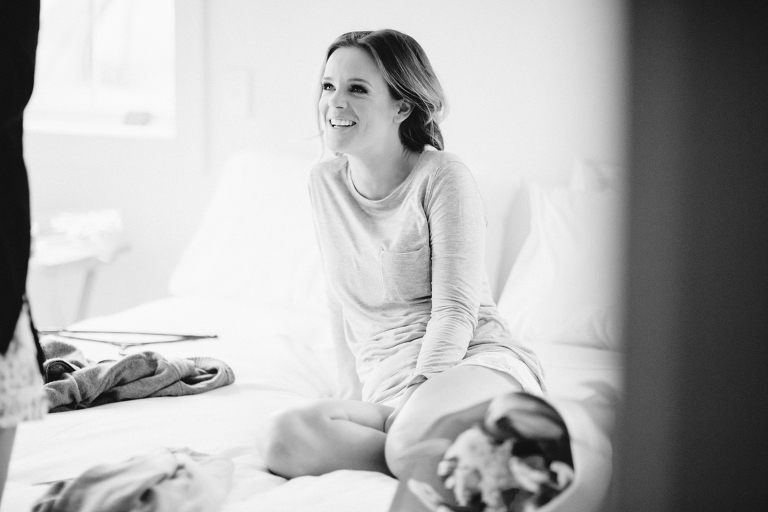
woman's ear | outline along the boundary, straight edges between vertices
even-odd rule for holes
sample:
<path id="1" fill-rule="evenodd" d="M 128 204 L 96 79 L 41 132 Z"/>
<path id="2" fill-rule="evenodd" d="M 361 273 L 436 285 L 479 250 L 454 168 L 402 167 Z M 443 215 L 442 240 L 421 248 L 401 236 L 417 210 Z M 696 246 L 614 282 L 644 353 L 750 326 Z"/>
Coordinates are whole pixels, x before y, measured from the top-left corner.
<path id="1" fill-rule="evenodd" d="M 412 113 L 413 107 L 411 103 L 401 99 L 398 103 L 398 108 L 395 119 L 396 122 L 399 123 L 403 122 Z"/>

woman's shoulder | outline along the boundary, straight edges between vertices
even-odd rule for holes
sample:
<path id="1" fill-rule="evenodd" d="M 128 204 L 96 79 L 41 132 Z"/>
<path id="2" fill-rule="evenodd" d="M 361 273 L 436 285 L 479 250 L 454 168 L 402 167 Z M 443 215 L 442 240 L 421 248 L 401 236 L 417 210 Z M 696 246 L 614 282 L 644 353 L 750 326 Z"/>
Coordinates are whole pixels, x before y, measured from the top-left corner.
<path id="1" fill-rule="evenodd" d="M 440 150 L 428 149 L 422 153 L 420 160 L 423 166 L 434 173 L 439 171 L 447 167 L 452 168 L 466 168 L 466 166 L 460 157 L 456 154 Z"/>
<path id="2" fill-rule="evenodd" d="M 479 197 L 479 191 L 474 177 L 470 170 L 461 158 L 455 154 L 449 152 L 433 150 L 425 150 L 420 160 L 422 168 L 422 173 L 426 203 L 431 203 L 438 200 L 453 201 L 460 197 L 470 198 Z"/>
<path id="3" fill-rule="evenodd" d="M 435 150 L 425 150 L 420 159 L 420 164 L 423 174 L 432 189 L 438 182 L 453 182 L 457 181 L 462 182 L 474 183 L 474 179 L 470 170 L 461 158 L 453 153 Z"/>

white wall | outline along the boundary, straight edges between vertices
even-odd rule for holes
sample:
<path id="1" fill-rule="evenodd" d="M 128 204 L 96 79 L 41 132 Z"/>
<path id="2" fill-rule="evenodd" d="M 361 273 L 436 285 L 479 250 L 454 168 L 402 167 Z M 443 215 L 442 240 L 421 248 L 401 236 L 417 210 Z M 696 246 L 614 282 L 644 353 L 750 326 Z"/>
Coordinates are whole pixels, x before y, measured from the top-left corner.
<path id="1" fill-rule="evenodd" d="M 97 272 L 88 313 L 95 315 L 117 311 L 148 300 L 166 295 L 168 277 L 199 221 L 210 196 L 215 176 L 206 171 L 206 123 L 205 26 L 203 0 L 185 0 L 177 3 L 177 136 L 172 139 L 63 134 L 29 131 L 25 132 L 25 158 L 29 173 L 33 216 L 60 211 L 117 208 L 122 214 L 130 250 Z M 44 293 L 46 284 L 58 283 L 31 279 L 30 293 L 33 306 L 50 302 L 45 300 L 36 301 L 34 293 Z M 57 319 L 62 315 L 46 315 L 45 308 L 37 308 L 36 315 L 44 325 L 48 317 Z M 65 290 L 54 289 L 59 301 L 73 296 Z M 60 308 L 66 312 L 76 310 L 68 304 Z"/>
<path id="2" fill-rule="evenodd" d="M 621 164 L 625 161 L 625 105 L 626 58 L 624 2 L 620 0 L 439 0 L 364 2 L 358 0 L 257 2 L 246 0 L 228 0 L 209 3 L 211 133 L 211 161 L 218 165 L 233 149 L 250 144 L 266 148 L 307 148 L 301 141 L 318 133 L 314 116 L 319 78 L 326 48 L 335 37 L 346 31 L 393 28 L 413 36 L 425 49 L 447 94 L 451 110 L 443 125 L 446 149 L 462 156 L 478 178 L 489 213 L 488 267 L 497 293 L 511 264 L 500 260 L 499 242 L 509 203 L 523 177 L 547 183 L 565 183 L 576 157 Z M 509 228 L 525 229 L 524 209 Z"/>
<path id="3" fill-rule="evenodd" d="M 484 162 L 490 149 L 496 153 L 494 159 L 514 162 L 515 171 L 552 173 L 553 167 L 568 168 L 574 155 L 622 160 L 624 53 L 624 2 L 612 0 L 483 0 L 472 2 L 457 0 L 392 0 L 385 2 L 288 0 L 280 2 L 256 2 L 248 0 L 221 0 L 209 3 L 210 64 L 212 124 L 211 139 L 213 162 L 221 160 L 229 150 L 245 143 L 278 146 L 316 133 L 314 114 L 317 83 L 325 48 L 339 33 L 358 29 L 395 28 L 414 36 L 426 50 L 448 94 L 453 109 L 445 124 L 447 146 L 471 161 Z M 241 81 L 249 73 L 253 82 L 252 117 L 248 120 L 242 113 Z"/>
<path id="4" fill-rule="evenodd" d="M 197 79 L 193 71 L 178 90 L 204 90 L 205 103 L 189 114 L 191 126 L 199 126 L 205 153 L 193 136 L 177 142 L 28 134 L 26 144 L 35 209 L 111 206 L 123 211 L 133 249 L 98 276 L 91 313 L 104 313 L 164 295 L 169 274 L 199 220 L 217 169 L 234 150 L 248 146 L 313 155 L 320 151 L 315 120 L 317 85 L 326 46 L 339 34 L 352 30 L 392 28 L 408 33 L 421 42 L 446 90 L 452 110 L 443 126 L 447 150 L 460 154 L 478 177 L 490 215 L 489 268 L 495 288 L 501 285 L 497 242 L 511 198 L 516 196 L 520 180 L 530 178 L 549 183 L 565 183 L 575 157 L 620 163 L 625 161 L 625 28 L 623 0 L 390 0 L 385 2 L 352 0 L 300 0 L 264 1 L 242 0 L 200 0 L 204 16 L 204 27 L 194 11 L 186 15 L 204 43 L 204 74 Z"/>

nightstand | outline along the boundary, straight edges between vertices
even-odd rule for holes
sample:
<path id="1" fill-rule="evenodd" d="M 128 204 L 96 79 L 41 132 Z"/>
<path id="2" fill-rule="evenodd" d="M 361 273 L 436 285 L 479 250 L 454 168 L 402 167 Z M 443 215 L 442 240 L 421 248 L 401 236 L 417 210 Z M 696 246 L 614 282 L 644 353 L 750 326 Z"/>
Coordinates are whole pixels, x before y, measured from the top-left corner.
<path id="1" fill-rule="evenodd" d="M 110 263 L 122 252 L 128 249 L 124 234 L 121 216 L 117 210 L 93 210 L 84 212 L 64 212 L 35 216 L 32 232 L 33 242 L 27 282 L 27 292 L 36 325 L 41 329 L 54 328 L 63 328 L 87 316 L 89 301 L 97 274 L 100 268 Z"/>

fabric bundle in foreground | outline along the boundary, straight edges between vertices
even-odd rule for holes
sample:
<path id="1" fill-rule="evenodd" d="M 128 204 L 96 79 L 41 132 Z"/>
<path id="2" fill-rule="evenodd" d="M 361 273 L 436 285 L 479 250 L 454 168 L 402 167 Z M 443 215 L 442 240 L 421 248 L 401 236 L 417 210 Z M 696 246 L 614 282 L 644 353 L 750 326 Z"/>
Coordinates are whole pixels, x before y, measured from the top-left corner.
<path id="1" fill-rule="evenodd" d="M 219 510 L 232 484 L 233 464 L 228 458 L 212 457 L 186 449 L 160 451 L 117 463 L 95 466 L 74 479 L 54 482 L 43 496 L 33 506 L 33 512 L 212 512 Z"/>
<path id="2" fill-rule="evenodd" d="M 472 511 L 479 512 L 515 512 L 532 511 L 544 506 L 568 487 L 574 478 L 574 466 L 567 427 L 559 415 L 545 400 L 526 393 L 509 393 L 444 417 L 435 424 L 422 442 L 413 448 L 410 455 L 414 462 L 410 474 L 403 476 L 390 511 L 424 512 Z"/>

